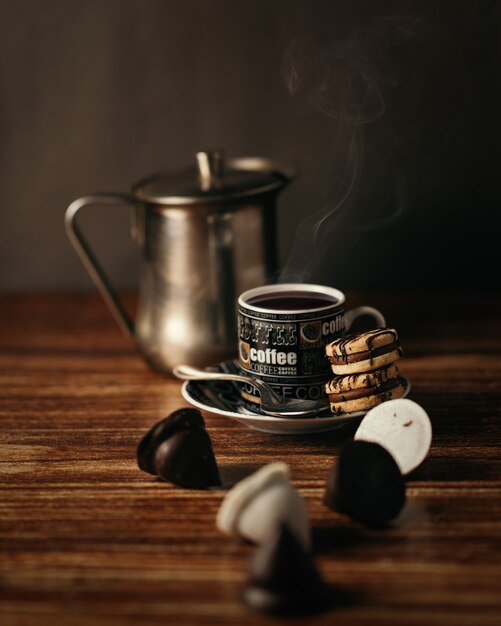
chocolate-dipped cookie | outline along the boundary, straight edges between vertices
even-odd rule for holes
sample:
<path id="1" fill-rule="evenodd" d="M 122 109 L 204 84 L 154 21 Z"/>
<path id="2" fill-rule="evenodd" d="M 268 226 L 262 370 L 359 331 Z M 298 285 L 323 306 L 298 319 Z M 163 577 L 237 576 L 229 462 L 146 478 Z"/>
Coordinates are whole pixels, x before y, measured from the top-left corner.
<path id="1" fill-rule="evenodd" d="M 203 418 L 199 411 L 194 409 L 180 409 L 155 425 L 143 438 L 139 444 L 137 451 L 137 458 L 140 469 L 151 474 L 158 475 L 176 485 L 189 488 L 202 489 L 221 485 L 217 464 L 213 452 L 210 437 L 206 430 Z"/>
<path id="2" fill-rule="evenodd" d="M 366 372 L 335 377 L 325 385 L 325 391 L 330 403 L 331 412 L 336 413 L 369 410 L 385 401 L 401 397 L 404 393 L 404 388 L 398 377 L 398 370 L 396 365 L 392 364 L 385 367 Z"/>
<path id="3" fill-rule="evenodd" d="M 378 444 L 364 441 L 352 441 L 343 448 L 337 461 L 329 471 L 324 501 L 329 508 L 349 516 L 354 520 L 373 527 L 384 527 L 399 514 L 405 502 L 405 483 L 398 466 L 391 454 Z"/>
<path id="4" fill-rule="evenodd" d="M 292 615 L 319 612 L 328 608 L 331 602 L 331 590 L 322 580 L 313 562 L 285 523 L 276 528 L 259 547 L 253 557 L 250 564 L 248 584 L 244 590 L 243 595 L 246 604 L 254 610 L 276 614 Z"/>
<path id="5" fill-rule="evenodd" d="M 345 336 L 331 343 L 326 346 L 326 354 L 331 364 L 332 370 L 336 375 L 345 375 L 370 371 L 384 367 L 398 360 L 402 355 L 402 350 L 399 344 L 396 330 L 388 328 L 378 328 L 358 334 Z"/>

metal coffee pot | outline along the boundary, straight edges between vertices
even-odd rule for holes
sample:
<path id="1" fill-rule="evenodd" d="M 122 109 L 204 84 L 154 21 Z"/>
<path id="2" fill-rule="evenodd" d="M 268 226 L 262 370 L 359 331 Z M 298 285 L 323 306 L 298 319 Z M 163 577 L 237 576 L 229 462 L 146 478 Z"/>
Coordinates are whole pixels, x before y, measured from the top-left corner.
<path id="1" fill-rule="evenodd" d="M 295 176 L 291 170 L 263 158 L 239 158 L 224 162 L 222 151 L 198 152 L 195 167 L 176 174 L 160 174 L 149 177 L 134 184 L 130 194 L 95 194 L 80 198 L 71 203 L 65 214 L 66 229 L 70 240 L 123 332 L 134 339 L 146 359 L 154 369 L 169 372 L 180 363 L 205 366 L 236 356 L 236 301 L 241 292 L 269 281 L 277 271 L 275 213 L 275 196 Z M 132 206 L 132 235 L 142 249 L 142 264 L 138 306 L 135 324 L 130 318 L 75 220 L 78 211 L 86 205 L 105 205 L 116 204 Z"/>

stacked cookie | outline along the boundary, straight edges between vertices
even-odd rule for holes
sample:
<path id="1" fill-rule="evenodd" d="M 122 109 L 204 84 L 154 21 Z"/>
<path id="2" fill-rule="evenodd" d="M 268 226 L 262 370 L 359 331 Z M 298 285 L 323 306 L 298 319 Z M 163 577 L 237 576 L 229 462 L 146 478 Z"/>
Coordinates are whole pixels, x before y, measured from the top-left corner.
<path id="1" fill-rule="evenodd" d="M 404 389 L 398 377 L 398 369 L 395 363 L 402 355 L 402 350 L 399 344 L 396 330 L 388 328 L 380 328 L 358 334 L 345 336 L 327 345 L 326 352 L 333 371 L 336 376 L 324 386 L 333 413 L 341 413 L 367 410 L 387 400 L 399 398 L 403 395 Z"/>

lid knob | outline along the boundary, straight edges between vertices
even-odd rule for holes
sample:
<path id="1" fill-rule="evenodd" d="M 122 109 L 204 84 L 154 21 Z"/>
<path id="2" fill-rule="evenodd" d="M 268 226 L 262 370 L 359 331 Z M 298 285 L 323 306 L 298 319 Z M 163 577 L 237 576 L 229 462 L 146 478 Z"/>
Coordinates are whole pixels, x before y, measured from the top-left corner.
<path id="1" fill-rule="evenodd" d="M 202 190 L 205 191 L 218 184 L 219 180 L 223 173 L 224 159 L 224 152 L 221 150 L 210 150 L 206 151 L 201 151 L 196 154 L 199 177 Z"/>

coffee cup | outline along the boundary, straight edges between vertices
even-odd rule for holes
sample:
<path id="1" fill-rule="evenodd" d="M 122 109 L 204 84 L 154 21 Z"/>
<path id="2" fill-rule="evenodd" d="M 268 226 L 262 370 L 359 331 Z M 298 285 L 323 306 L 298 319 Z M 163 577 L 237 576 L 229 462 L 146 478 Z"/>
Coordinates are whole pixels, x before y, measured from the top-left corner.
<path id="1" fill-rule="evenodd" d="M 267 382 L 276 391 L 285 398 L 306 399 L 321 399 L 325 397 L 323 386 L 332 376 L 330 365 L 325 355 L 325 345 L 346 334 L 361 316 L 370 317 L 372 328 L 385 326 L 384 316 L 377 309 L 367 306 L 361 306 L 345 311 L 345 296 L 343 292 L 329 286 L 293 283 L 262 286 L 243 292 L 238 299 L 238 346 L 240 367 L 244 373 Z M 243 404 L 251 411 L 259 412 L 260 397 L 256 389 L 248 383 L 241 390 Z"/>

